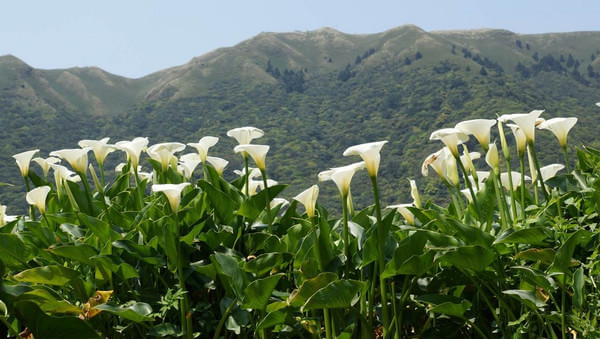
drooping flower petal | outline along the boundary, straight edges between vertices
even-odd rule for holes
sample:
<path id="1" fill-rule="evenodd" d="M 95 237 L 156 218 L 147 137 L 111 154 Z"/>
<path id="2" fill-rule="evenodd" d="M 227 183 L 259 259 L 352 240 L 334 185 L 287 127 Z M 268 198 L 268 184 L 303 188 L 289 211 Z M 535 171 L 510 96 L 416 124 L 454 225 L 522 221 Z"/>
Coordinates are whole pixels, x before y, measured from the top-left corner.
<path id="1" fill-rule="evenodd" d="M 211 136 L 205 136 L 200 139 L 198 143 L 188 143 L 187 145 L 194 147 L 197 151 L 199 156 L 202 163 L 205 163 L 207 159 L 208 153 L 209 148 L 213 146 L 218 142 L 219 138 Z"/>
<path id="2" fill-rule="evenodd" d="M 460 130 L 455 128 L 444 128 L 434 131 L 430 136 L 430 140 L 439 140 L 443 142 L 445 146 L 449 149 L 453 156 L 458 157 L 459 155 L 458 149 L 458 145 L 468 141 L 469 138 L 467 134 Z"/>
<path id="3" fill-rule="evenodd" d="M 185 187 L 191 184 L 186 182 L 179 184 L 156 184 L 152 185 L 152 192 L 163 192 L 167 198 L 169 202 L 171 209 L 174 214 L 178 212 L 181 199 L 181 193 Z"/>
<path id="4" fill-rule="evenodd" d="M 373 142 L 352 146 L 346 149 L 343 153 L 344 156 L 357 155 L 361 157 L 365 164 L 368 173 L 370 177 L 376 177 L 379 168 L 380 162 L 380 152 L 384 144 L 385 144 L 389 141 L 376 141 L 378 142 Z"/>
<path id="5" fill-rule="evenodd" d="M 243 145 L 250 144 L 253 139 L 259 138 L 263 136 L 264 132 L 257 128 L 249 126 L 241 127 L 232 129 L 227 132 L 227 136 L 232 137 L 236 139 L 239 145 Z"/>
<path id="6" fill-rule="evenodd" d="M 91 148 L 87 147 L 82 149 L 66 149 L 54 151 L 49 154 L 51 156 L 55 156 L 60 158 L 64 160 L 69 163 L 72 168 L 78 173 L 86 173 L 88 168 L 88 154 Z"/>
<path id="7" fill-rule="evenodd" d="M 549 130 L 554 133 L 558 140 L 562 148 L 566 147 L 567 141 L 567 135 L 571 128 L 576 124 L 578 119 L 574 117 L 564 118 L 559 117 L 547 120 L 536 126 L 540 129 L 544 129 Z"/>
<path id="8" fill-rule="evenodd" d="M 100 140 L 83 140 L 79 141 L 78 145 L 82 148 L 86 148 L 87 147 L 91 148 L 97 161 L 100 166 L 102 166 L 107 155 L 115 150 L 112 146 L 107 144 L 110 139 L 111 138 L 107 137 Z"/>
<path id="9" fill-rule="evenodd" d="M 496 119 L 474 119 L 472 120 L 462 121 L 455 125 L 455 128 L 469 135 L 474 135 L 474 136 L 485 151 L 489 148 L 491 127 L 493 127 L 496 123 Z"/>
<path id="10" fill-rule="evenodd" d="M 48 186 L 40 186 L 33 189 L 27 193 L 26 197 L 26 201 L 31 205 L 37 207 L 41 214 L 44 214 L 46 209 L 46 199 L 48 194 L 52 189 Z"/>
<path id="11" fill-rule="evenodd" d="M 244 152 L 250 155 L 254 161 L 257 167 L 262 171 L 263 171 L 267 168 L 265 163 L 266 159 L 266 155 L 270 147 L 267 145 L 242 144 L 241 144 L 234 147 L 234 152 L 237 153 Z"/>
<path id="12" fill-rule="evenodd" d="M 14 160 L 15 159 L 18 166 L 23 177 L 27 177 L 29 172 L 30 163 L 33 157 L 40 150 L 37 149 L 23 152 L 13 155 Z"/>
<path id="13" fill-rule="evenodd" d="M 448 155 L 452 155 L 447 147 L 443 147 L 443 148 L 434 153 L 430 154 L 424 161 L 422 165 L 421 172 L 423 176 L 428 176 L 429 172 L 428 168 L 430 167 L 434 169 L 434 170 L 441 178 L 445 180 L 445 178 L 442 169 L 442 165 Z"/>
<path id="14" fill-rule="evenodd" d="M 296 196 L 293 199 L 303 204 L 306 210 L 308 217 L 311 218 L 315 216 L 315 207 L 319 192 L 319 188 L 317 185 L 313 185 Z"/>

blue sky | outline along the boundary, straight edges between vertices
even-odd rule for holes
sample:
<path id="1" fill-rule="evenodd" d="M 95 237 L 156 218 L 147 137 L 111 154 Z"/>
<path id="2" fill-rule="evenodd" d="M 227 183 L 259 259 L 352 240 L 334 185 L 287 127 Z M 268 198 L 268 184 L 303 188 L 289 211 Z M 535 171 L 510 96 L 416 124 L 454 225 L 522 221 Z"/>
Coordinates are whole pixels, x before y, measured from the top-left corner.
<path id="1" fill-rule="evenodd" d="M 332 27 L 346 33 L 377 33 L 406 24 L 414 24 L 428 31 L 485 28 L 501 28 L 524 34 L 553 32 L 600 31 L 600 1 L 514 0 L 395 0 L 344 0 L 306 0 L 302 1 L 280 0 L 231 1 L 227 0 L 175 0 L 169 1 L 147 0 L 106 0 L 102 1 L 62 0 L 13 0 L 0 3 L 0 55 L 11 54 L 37 68 L 49 69 L 90 66 L 97 66 L 112 73 L 135 78 L 166 68 L 186 63 L 192 58 L 222 47 L 229 47 L 263 32 L 281 32 L 313 30 L 322 27 Z"/>

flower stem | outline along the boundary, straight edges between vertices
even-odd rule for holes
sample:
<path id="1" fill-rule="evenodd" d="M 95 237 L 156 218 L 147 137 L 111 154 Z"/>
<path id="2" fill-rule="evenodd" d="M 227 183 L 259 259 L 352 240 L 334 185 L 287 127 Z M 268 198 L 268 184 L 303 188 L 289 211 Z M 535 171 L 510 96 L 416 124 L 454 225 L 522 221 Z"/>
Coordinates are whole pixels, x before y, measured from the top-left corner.
<path id="1" fill-rule="evenodd" d="M 383 333 L 385 338 L 388 332 L 389 320 L 389 314 L 387 302 L 387 288 L 385 280 L 382 275 L 385 268 L 384 254 L 385 246 L 387 240 L 383 232 L 383 227 L 381 213 L 381 209 L 379 199 L 379 195 L 376 176 L 371 176 L 374 195 L 377 224 L 377 233 L 379 246 L 378 247 L 379 276 L 381 300 Z"/>
<path id="2" fill-rule="evenodd" d="M 564 156 L 566 169 L 568 173 L 570 173 L 570 169 L 568 157 L 568 152 L 566 146 L 566 144 L 563 148 L 562 146 L 563 154 Z"/>
<path id="3" fill-rule="evenodd" d="M 351 260 L 349 252 L 349 241 L 348 218 L 348 194 L 342 196 L 343 214 L 343 232 L 344 250 L 344 254 L 346 257 L 346 262 L 344 270 L 345 275 L 348 279 L 349 272 L 349 268 Z"/>
<path id="4" fill-rule="evenodd" d="M 547 202 L 549 199 L 548 193 L 545 188 L 542 175 L 541 172 L 538 159 L 535 150 L 533 141 L 528 141 L 528 146 L 531 151 L 533 159 L 537 173 L 536 180 L 536 187 L 538 182 L 545 198 Z"/>
<path id="5" fill-rule="evenodd" d="M 314 242 L 315 240 L 314 249 L 315 255 L 317 259 L 318 267 L 320 272 L 324 272 L 324 268 L 321 256 L 318 237 L 317 233 L 318 225 L 318 220 L 316 216 L 310 219 L 313 226 Z M 325 326 L 326 338 L 331 338 L 332 331 L 331 330 L 331 325 L 330 318 L 329 309 L 323 307 L 324 324 Z"/>
<path id="6" fill-rule="evenodd" d="M 521 155 L 520 158 L 521 183 L 520 191 L 521 195 L 521 204 L 520 202 L 521 207 L 522 219 L 524 225 L 526 219 L 525 212 L 525 188 L 526 190 L 524 179 L 525 181 L 525 172 L 524 155 Z"/>
<path id="7" fill-rule="evenodd" d="M 261 170 L 261 175 L 263 179 L 265 195 L 265 209 L 267 214 L 268 224 L 268 233 L 272 233 L 273 229 L 272 225 L 272 221 L 270 203 L 271 199 L 270 199 L 267 181 L 266 171 L 262 169 Z"/>

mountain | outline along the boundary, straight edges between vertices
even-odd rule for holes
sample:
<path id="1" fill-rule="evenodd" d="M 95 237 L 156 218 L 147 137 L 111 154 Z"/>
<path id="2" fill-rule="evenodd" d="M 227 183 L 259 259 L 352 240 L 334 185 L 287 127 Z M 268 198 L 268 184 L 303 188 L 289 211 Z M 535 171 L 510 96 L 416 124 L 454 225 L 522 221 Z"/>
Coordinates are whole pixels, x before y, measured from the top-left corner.
<path id="1" fill-rule="evenodd" d="M 219 49 L 183 64 L 136 79 L 124 78 L 93 67 L 56 70 L 34 69 L 13 56 L 0 56 L 0 181 L 15 184 L 0 188 L 0 202 L 14 206 L 22 204 L 22 181 L 11 154 L 38 147 L 44 157 L 53 149 L 77 147 L 77 140 L 110 136 L 112 142 L 137 136 L 149 136 L 151 144 L 166 141 L 195 142 L 207 134 L 222 138 L 213 153 L 231 161 L 228 172 L 242 164 L 231 150 L 236 143 L 224 134 L 229 129 L 245 125 L 261 127 L 267 134 L 256 142 L 272 145 L 267 162 L 268 171 L 273 178 L 292 185 L 284 194 L 288 198 L 315 182 L 318 171 L 358 160 L 341 157 L 343 150 L 350 145 L 377 140 L 389 140 L 382 153 L 381 184 L 385 203 L 409 201 L 407 177 L 418 179 L 421 190 L 429 196 L 435 196 L 439 189 L 437 180 L 421 180 L 420 165 L 426 155 L 439 149 L 440 143 L 426 140 L 432 131 L 471 118 L 493 118 L 498 114 L 546 109 L 545 117 L 576 116 L 580 121 L 570 136 L 571 145 L 600 146 L 595 129 L 600 111 L 594 103 L 600 101 L 600 32 L 583 32 L 524 35 L 502 30 L 483 29 L 479 30 L 427 32 L 408 24 L 378 34 L 353 35 L 326 28 L 308 32 L 262 33 L 233 47 Z M 354 192 L 357 204 L 369 202 L 368 180 L 357 175 Z M 552 150 L 557 141 L 540 132 L 540 145 Z M 558 152 L 554 150 L 540 154 L 547 162 L 559 160 Z M 323 192 L 335 194 L 333 184 L 322 183 Z M 125 160 L 123 155 L 111 155 L 108 159 L 115 163 Z"/>

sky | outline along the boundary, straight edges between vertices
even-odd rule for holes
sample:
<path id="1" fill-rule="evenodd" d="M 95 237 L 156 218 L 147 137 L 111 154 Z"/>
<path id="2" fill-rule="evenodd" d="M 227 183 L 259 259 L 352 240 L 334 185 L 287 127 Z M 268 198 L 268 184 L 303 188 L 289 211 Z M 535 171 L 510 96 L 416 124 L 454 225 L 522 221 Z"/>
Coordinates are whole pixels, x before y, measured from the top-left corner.
<path id="1" fill-rule="evenodd" d="M 11 54 L 35 68 L 48 69 L 95 66 L 118 75 L 136 78 L 170 67 L 176 66 L 221 47 L 231 47 L 262 32 L 285 32 L 314 30 L 323 27 L 330 27 L 346 33 L 357 34 L 379 33 L 405 24 L 414 24 L 427 31 L 488 28 L 500 28 L 523 34 L 582 31 L 600 31 L 600 1 L 594 0 L 559 1 L 555 0 L 359 0 L 236 0 L 109 0 L 95 1 L 73 0 L 0 0 L 0 55 Z"/>

